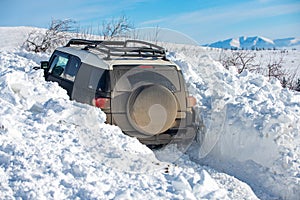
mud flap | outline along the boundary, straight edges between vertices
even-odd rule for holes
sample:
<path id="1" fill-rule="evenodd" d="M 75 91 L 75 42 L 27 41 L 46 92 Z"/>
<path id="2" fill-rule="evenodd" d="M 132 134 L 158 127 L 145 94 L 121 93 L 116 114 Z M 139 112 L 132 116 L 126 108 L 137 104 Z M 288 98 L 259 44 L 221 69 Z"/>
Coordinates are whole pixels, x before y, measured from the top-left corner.
<path id="1" fill-rule="evenodd" d="M 196 133 L 196 142 L 198 145 L 198 157 L 200 158 L 204 158 L 214 147 L 217 143 L 223 130 L 224 122 L 226 116 L 226 112 L 220 111 L 213 111 L 215 112 L 205 113 L 206 117 L 204 118 L 199 108 L 195 108 L 194 111 L 195 112 L 194 125 Z"/>
<path id="2" fill-rule="evenodd" d="M 196 108 L 193 108 L 194 113 L 194 117 L 193 124 L 196 134 L 195 139 L 198 144 L 201 145 L 204 139 L 206 131 L 206 128 L 204 124 L 203 119 L 201 114 L 200 109 L 199 107 L 194 107 Z"/>

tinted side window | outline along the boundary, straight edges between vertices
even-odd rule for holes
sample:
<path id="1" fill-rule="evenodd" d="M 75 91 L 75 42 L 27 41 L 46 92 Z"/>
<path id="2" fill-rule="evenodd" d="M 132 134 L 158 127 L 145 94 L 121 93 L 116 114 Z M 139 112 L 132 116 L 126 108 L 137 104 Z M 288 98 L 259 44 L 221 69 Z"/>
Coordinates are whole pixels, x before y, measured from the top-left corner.
<path id="1" fill-rule="evenodd" d="M 91 89 L 99 91 L 108 91 L 109 89 L 109 71 L 107 70 L 102 69 L 98 68 L 93 68 L 91 71 L 90 78 L 88 86 Z"/>
<path id="2" fill-rule="evenodd" d="M 79 58 L 74 56 L 70 56 L 70 58 L 67 65 L 64 75 L 64 78 L 69 79 L 69 80 L 74 81 L 76 75 L 79 69 L 81 62 Z"/>
<path id="3" fill-rule="evenodd" d="M 139 85 L 148 84 L 158 84 L 163 86 L 167 88 L 172 92 L 176 92 L 181 90 L 179 79 L 179 73 L 175 66 L 169 65 L 151 65 L 149 69 L 145 69 L 138 66 L 140 65 L 114 65 L 113 75 L 112 76 L 112 83 L 114 90 L 119 91 L 131 91 Z"/>
<path id="4" fill-rule="evenodd" d="M 52 60 L 50 67 L 50 73 L 55 76 L 62 76 L 63 73 L 66 67 L 69 60 L 67 55 L 62 54 L 60 55 L 61 54 L 56 54 Z"/>

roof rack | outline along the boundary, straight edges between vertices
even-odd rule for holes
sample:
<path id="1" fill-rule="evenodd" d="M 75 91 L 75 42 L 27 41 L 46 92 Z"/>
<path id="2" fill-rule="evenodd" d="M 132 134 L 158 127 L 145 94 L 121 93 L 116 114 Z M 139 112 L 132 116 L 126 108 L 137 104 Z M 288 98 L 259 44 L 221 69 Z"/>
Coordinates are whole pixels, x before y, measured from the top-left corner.
<path id="1" fill-rule="evenodd" d="M 148 57 L 161 58 L 166 60 L 166 52 L 164 48 L 162 47 L 145 41 L 135 40 L 118 41 L 92 40 L 76 39 L 72 39 L 67 43 L 66 47 L 70 47 L 72 45 L 85 45 L 84 50 L 86 50 L 93 49 L 98 51 L 107 55 L 107 59 L 110 59 L 111 56 L 124 57 Z M 140 45 L 138 46 L 134 46 L 134 44 Z"/>

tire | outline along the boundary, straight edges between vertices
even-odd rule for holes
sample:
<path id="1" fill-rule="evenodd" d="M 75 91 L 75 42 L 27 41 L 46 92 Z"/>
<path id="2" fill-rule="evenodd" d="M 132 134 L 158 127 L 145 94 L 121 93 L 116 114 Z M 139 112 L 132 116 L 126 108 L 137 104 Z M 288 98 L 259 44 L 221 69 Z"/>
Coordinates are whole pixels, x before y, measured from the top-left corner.
<path id="1" fill-rule="evenodd" d="M 166 88 L 162 86 L 156 85 L 149 85 L 147 86 L 143 86 L 137 89 L 130 95 L 127 106 L 127 116 L 130 123 L 137 131 L 145 135 L 152 136 L 162 133 L 173 127 L 176 118 L 178 107 L 176 98 L 171 91 Z"/>

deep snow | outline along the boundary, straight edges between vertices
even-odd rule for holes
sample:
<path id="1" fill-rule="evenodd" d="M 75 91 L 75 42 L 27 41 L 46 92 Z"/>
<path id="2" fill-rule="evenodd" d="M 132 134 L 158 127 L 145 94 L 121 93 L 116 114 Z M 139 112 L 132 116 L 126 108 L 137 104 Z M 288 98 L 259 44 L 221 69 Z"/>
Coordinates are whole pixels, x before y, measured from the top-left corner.
<path id="1" fill-rule="evenodd" d="M 193 146 L 189 153 L 198 163 L 205 164 L 235 176 L 249 184 L 260 198 L 270 198 L 297 199 L 300 195 L 300 163 L 299 159 L 300 153 L 300 94 L 282 88 L 279 82 L 275 80 L 270 83 L 265 77 L 245 71 L 241 74 L 236 74 L 236 69 L 232 67 L 229 71 L 225 70 L 220 63 L 213 60 L 208 56 L 198 55 L 189 52 L 187 53 L 177 54 L 174 59 L 183 67 L 187 79 L 191 84 L 190 89 L 200 102 L 203 109 L 203 118 L 218 124 L 214 124 L 208 130 L 207 135 L 213 139 L 208 139 L 209 144 L 216 144 L 206 157 L 202 158 L 202 149 L 197 146 Z M 269 195 L 268 197 L 264 194 L 260 194 L 260 191 Z"/>
<path id="2" fill-rule="evenodd" d="M 5 34 L 6 28 L 0 28 L 2 35 L 13 38 L 13 44 L 6 40 L 0 41 L 0 139 L 0 197 L 6 199 L 15 199 L 19 197 L 26 199 L 72 199 L 76 198 L 87 199 L 253 199 L 261 198 L 266 199 L 297 199 L 300 195 L 300 138 L 299 134 L 300 124 L 300 95 L 282 88 L 277 81 L 269 82 L 264 77 L 247 72 L 237 75 L 235 69 L 226 70 L 209 56 L 211 52 L 204 48 L 187 47 L 177 48 L 177 53 L 170 53 L 169 57 L 182 67 L 191 93 L 197 98 L 206 127 L 207 133 L 204 145 L 200 146 L 195 142 L 187 153 L 173 163 L 158 160 L 153 152 L 133 138 L 124 135 L 118 127 L 104 124 L 105 115 L 99 109 L 68 100 L 67 93 L 55 83 L 44 82 L 41 70 L 35 71 L 31 67 L 37 66 L 40 60 L 45 60 L 50 55 L 29 53 L 18 47 L 23 38 L 19 37 L 23 28 L 9 28 Z"/>

